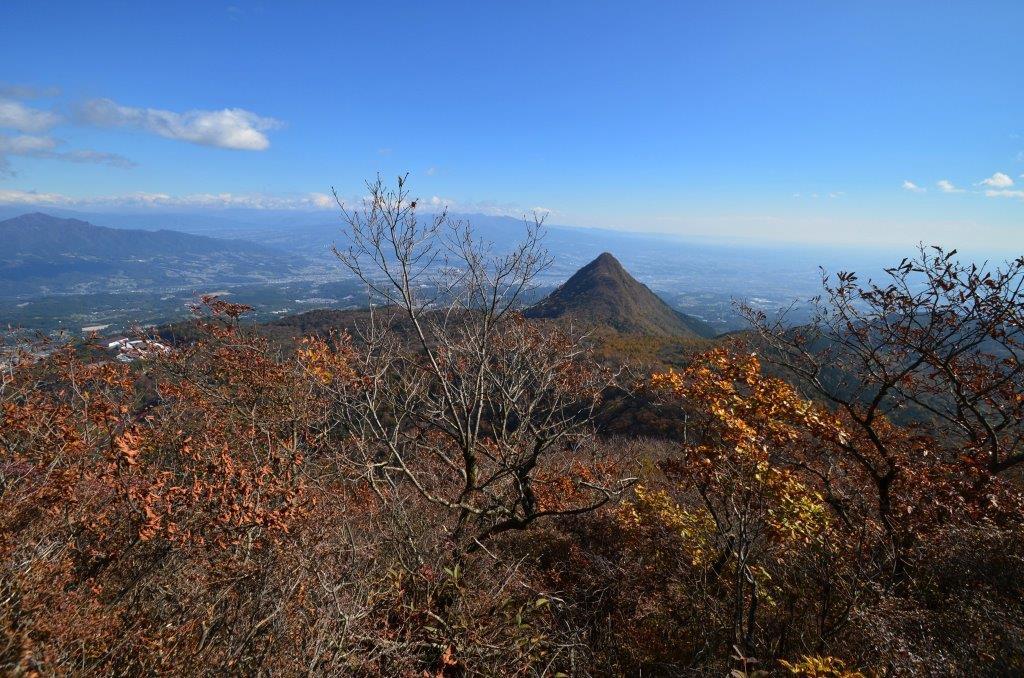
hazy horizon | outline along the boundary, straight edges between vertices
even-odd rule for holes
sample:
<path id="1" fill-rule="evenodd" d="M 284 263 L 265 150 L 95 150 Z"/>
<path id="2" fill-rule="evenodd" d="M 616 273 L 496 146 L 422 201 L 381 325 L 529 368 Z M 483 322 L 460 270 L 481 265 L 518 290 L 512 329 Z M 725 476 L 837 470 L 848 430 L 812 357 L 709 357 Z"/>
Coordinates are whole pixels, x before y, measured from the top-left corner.
<path id="1" fill-rule="evenodd" d="M 316 210 L 296 208 L 129 206 L 76 205 L 72 207 L 62 205 L 0 202 L 0 220 L 32 213 L 82 220 L 105 227 L 178 230 L 186 233 L 211 231 L 219 238 L 228 237 L 232 226 L 272 227 L 285 235 L 291 228 L 313 226 L 328 227 L 335 224 L 339 236 L 342 232 L 342 214 L 335 205 L 333 210 Z M 943 243 L 931 239 L 891 242 L 872 242 L 854 238 L 844 241 L 790 239 L 763 234 L 693 233 L 619 228 L 603 225 L 562 223 L 550 215 L 541 213 L 545 230 L 591 231 L 611 235 L 685 244 L 689 243 L 727 249 L 744 247 L 767 251 L 827 253 L 831 255 L 866 254 L 878 258 L 879 262 L 897 263 L 901 257 L 913 254 L 920 247 Z M 983 244 L 956 248 L 964 255 L 980 260 L 1000 261 L 1018 256 L 1018 248 L 996 244 L 989 246 Z M 533 221 L 533 213 L 489 214 L 485 212 L 461 212 L 448 209 L 450 220 L 470 222 L 495 219 L 506 219 L 524 226 Z M 438 211 L 428 206 L 423 212 L 426 217 Z M 187 225 L 174 221 L 181 219 L 189 220 Z M 329 246 L 330 242 L 314 244 Z"/>

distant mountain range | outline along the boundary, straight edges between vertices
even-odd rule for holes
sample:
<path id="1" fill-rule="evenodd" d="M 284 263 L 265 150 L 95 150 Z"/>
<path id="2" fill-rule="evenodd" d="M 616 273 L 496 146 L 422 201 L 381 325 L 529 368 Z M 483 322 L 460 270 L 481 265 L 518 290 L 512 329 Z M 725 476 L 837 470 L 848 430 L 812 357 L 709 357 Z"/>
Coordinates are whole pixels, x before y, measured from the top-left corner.
<path id="1" fill-rule="evenodd" d="M 46 207 L 27 215 L 23 205 L 0 205 L 0 230 L 0 323 L 35 329 L 171 320 L 183 313 L 181 300 L 168 295 L 227 290 L 244 296 L 265 319 L 292 314 L 303 309 L 321 307 L 352 308 L 361 294 L 348 288 L 353 279 L 330 252 L 332 242 L 345 247 L 341 220 L 337 212 L 240 209 L 170 212 L 151 210 L 88 212 Z M 770 314 L 820 292 L 819 264 L 830 270 L 854 270 L 865 276 L 902 257 L 863 253 L 722 243 L 592 228 L 550 225 L 543 242 L 555 261 L 537 282 L 545 292 L 564 281 L 601 253 L 610 251 L 669 306 L 679 311 L 692 334 L 719 333 L 746 327 L 734 308 L 738 299 Z M 525 228 L 521 219 L 477 214 L 456 214 L 452 218 L 470 222 L 477 236 L 492 243 L 497 252 L 505 251 L 521 239 Z M 663 333 L 677 333 L 678 322 L 661 309 L 652 327 Z M 644 333 L 652 323 L 623 320 L 619 325 Z M 557 313 L 562 306 L 552 301 L 552 307 L 537 312 Z M 566 285 L 561 302 L 575 285 Z"/>
<path id="2" fill-rule="evenodd" d="M 180 289 L 191 286 L 254 283 L 286 277 L 295 269 L 296 256 L 278 252 L 268 247 L 238 240 L 225 240 L 167 230 L 154 231 L 106 228 L 76 219 L 66 219 L 36 212 L 0 221 L 0 297 L 24 297 L 41 294 Z"/>
<path id="3" fill-rule="evenodd" d="M 526 310 L 526 316 L 532 318 L 570 318 L 585 325 L 609 327 L 623 335 L 712 337 L 716 334 L 711 327 L 701 320 L 674 310 L 648 288 L 630 275 L 614 256 L 606 252 L 579 270 L 546 298 Z"/>

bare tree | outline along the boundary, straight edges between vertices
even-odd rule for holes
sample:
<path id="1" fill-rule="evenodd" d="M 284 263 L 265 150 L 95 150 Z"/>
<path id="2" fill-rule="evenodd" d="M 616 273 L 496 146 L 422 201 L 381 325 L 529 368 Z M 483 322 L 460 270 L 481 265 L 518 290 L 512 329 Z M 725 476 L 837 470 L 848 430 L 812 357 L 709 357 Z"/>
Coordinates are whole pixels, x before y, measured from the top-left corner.
<path id="1" fill-rule="evenodd" d="M 626 487 L 623 481 L 607 482 L 585 459 L 585 444 L 592 431 L 592 414 L 612 376 L 589 360 L 582 343 L 565 332 L 532 326 L 518 313 L 524 296 L 551 260 L 541 245 L 543 226 L 540 217 L 526 224 L 523 241 L 503 252 L 476 237 L 468 223 L 452 220 L 445 211 L 422 218 L 402 176 L 393 190 L 378 179 L 367 184 L 369 196 L 361 209 L 350 211 L 341 202 L 348 248 L 334 250 L 339 259 L 367 286 L 372 301 L 383 302 L 385 314 L 374 310 L 362 337 L 364 387 L 346 395 L 356 444 L 377 486 L 394 489 L 404 482 L 429 501 L 452 512 L 451 536 L 462 550 L 480 549 L 487 538 L 506 531 L 525 528 L 539 518 L 580 513 L 596 509 Z"/>
<path id="2" fill-rule="evenodd" d="M 840 272 L 833 279 L 823 272 L 824 295 L 813 300 L 816 309 L 809 324 L 787 328 L 785 316 L 770 323 L 763 312 L 747 308 L 745 313 L 769 348 L 765 356 L 849 418 L 861 435 L 837 442 L 861 466 L 876 486 L 879 515 L 888 529 L 893 530 L 891 487 L 908 465 L 934 462 L 967 463 L 992 476 L 1024 462 L 1024 334 L 1024 257 L 995 268 L 962 264 L 955 251 L 921 247 L 916 256 L 886 270 L 886 281 L 861 283 L 854 273 Z M 917 447 L 933 459 L 904 459 L 887 431 L 890 420 L 911 424 L 928 442 Z"/>

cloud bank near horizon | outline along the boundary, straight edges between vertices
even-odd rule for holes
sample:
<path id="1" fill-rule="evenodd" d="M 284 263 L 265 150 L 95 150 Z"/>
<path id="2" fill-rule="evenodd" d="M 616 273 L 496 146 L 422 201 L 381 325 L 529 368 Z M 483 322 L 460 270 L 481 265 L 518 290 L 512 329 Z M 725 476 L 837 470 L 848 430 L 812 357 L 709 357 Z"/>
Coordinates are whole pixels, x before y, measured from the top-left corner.
<path id="1" fill-rule="evenodd" d="M 336 207 L 333 197 L 323 193 L 311 193 L 293 196 L 279 196 L 256 193 L 243 194 L 226 192 L 216 193 L 199 193 L 183 195 L 173 195 L 165 193 L 139 192 L 118 195 L 81 197 L 43 191 L 10 189 L 0 189 L 0 204 L 42 207 L 83 208 L 94 207 L 155 208 L 200 208 L 219 209 L 232 208 L 255 209 L 301 209 L 312 210 Z"/>
<path id="2" fill-rule="evenodd" d="M 289 210 L 317 211 L 338 209 L 338 204 L 333 195 L 319 192 L 313 192 L 291 195 L 277 195 L 261 193 L 234 193 L 228 192 L 175 195 L 166 193 L 140 192 L 106 196 L 70 196 L 63 193 L 0 188 L 0 205 L 46 208 L 155 208 Z M 455 213 L 522 218 L 535 214 L 542 217 L 557 214 L 554 210 L 543 207 L 523 208 L 514 204 L 491 201 L 463 202 L 436 196 L 419 200 L 419 209 L 432 214 L 444 210 Z M 359 209 L 366 206 L 368 197 L 355 195 L 340 200 L 346 209 Z"/>

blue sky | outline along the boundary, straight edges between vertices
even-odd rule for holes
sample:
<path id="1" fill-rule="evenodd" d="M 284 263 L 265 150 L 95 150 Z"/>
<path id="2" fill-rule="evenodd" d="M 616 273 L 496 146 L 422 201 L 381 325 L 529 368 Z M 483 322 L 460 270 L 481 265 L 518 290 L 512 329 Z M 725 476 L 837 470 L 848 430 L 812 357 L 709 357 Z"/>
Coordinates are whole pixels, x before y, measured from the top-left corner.
<path id="1" fill-rule="evenodd" d="M 549 209 L 554 223 L 778 241 L 891 243 L 941 240 L 944 244 L 1014 250 L 1024 246 L 1024 2 L 871 1 L 849 2 L 399 2 L 377 3 L 261 2 L 89 3 L 6 0 L 0 14 L 0 200 L 96 209 L 120 205 L 215 209 L 223 205 L 315 209 L 333 184 L 343 196 L 357 197 L 365 178 L 409 171 L 415 193 L 459 211 L 520 214 L 535 208 Z"/>

